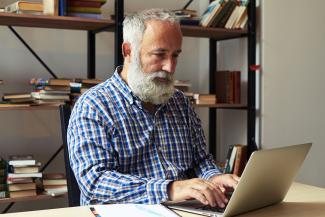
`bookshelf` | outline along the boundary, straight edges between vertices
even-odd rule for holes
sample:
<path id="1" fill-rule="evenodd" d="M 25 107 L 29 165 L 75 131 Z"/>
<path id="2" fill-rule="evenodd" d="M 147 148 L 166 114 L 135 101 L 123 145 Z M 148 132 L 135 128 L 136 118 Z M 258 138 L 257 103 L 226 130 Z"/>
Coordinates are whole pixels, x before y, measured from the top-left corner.
<path id="1" fill-rule="evenodd" d="M 37 55 L 12 27 L 15 26 L 30 28 L 29 27 L 43 28 L 62 29 L 85 31 L 89 32 L 87 42 L 88 46 L 87 57 L 88 64 L 87 75 L 88 78 L 95 78 L 95 35 L 100 32 L 105 31 L 114 31 L 115 22 L 108 20 L 101 20 L 87 19 L 75 17 L 67 17 L 35 15 L 16 14 L 4 13 L 0 12 L 0 25 L 7 26 L 14 34 L 29 50 L 49 72 L 53 77 L 57 77 L 55 75 Z M 0 213 L 6 213 L 13 206 L 15 202 L 37 200 L 47 200 L 65 197 L 68 194 L 53 197 L 53 196 L 40 194 L 42 195 L 25 197 L 0 199 L 0 204 L 9 204 Z M 0 104 L 0 112 L 4 111 L 23 110 L 33 111 L 44 110 L 59 110 L 59 105 L 16 105 Z M 44 165 L 43 169 L 62 151 L 63 147 L 61 144 L 60 146 Z"/>
<path id="2" fill-rule="evenodd" d="M 67 193 L 64 194 L 56 196 L 53 196 L 44 194 L 40 194 L 36 196 L 21 197 L 17 198 L 8 198 L 0 199 L 0 204 L 3 203 L 11 203 L 23 201 L 31 201 L 44 200 L 48 200 L 62 198 L 67 196 Z"/>

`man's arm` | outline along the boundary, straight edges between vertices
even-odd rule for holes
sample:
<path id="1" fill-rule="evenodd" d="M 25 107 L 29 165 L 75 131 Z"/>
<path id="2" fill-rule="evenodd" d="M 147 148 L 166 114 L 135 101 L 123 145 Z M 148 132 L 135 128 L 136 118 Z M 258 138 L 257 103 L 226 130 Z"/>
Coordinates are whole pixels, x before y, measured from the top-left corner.
<path id="1" fill-rule="evenodd" d="M 71 165 L 82 193 L 87 199 L 88 203 L 92 202 L 99 203 L 124 203 L 128 202 L 139 203 L 147 203 L 152 204 L 162 202 L 168 200 L 167 186 L 172 180 L 151 179 L 118 173 L 119 164 L 118 163 L 118 157 L 110 141 L 113 127 L 108 118 L 101 113 L 102 109 L 98 109 L 101 105 L 96 104 L 96 106 L 91 105 L 91 102 L 85 102 L 82 104 L 77 104 L 72 113 L 70 120 L 68 131 L 68 145 Z"/>

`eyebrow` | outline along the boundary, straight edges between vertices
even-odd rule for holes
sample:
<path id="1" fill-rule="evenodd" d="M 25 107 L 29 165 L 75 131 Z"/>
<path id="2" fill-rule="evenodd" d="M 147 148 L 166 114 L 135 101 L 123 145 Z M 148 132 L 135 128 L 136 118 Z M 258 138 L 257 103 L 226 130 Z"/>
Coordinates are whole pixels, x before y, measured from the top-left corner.
<path id="1" fill-rule="evenodd" d="M 168 52 L 168 50 L 163 48 L 157 48 L 159 49 L 152 50 L 151 53 L 160 52 Z M 182 51 L 183 50 L 179 49 L 174 52 L 172 53 L 178 53 L 178 54 L 182 52 Z"/>

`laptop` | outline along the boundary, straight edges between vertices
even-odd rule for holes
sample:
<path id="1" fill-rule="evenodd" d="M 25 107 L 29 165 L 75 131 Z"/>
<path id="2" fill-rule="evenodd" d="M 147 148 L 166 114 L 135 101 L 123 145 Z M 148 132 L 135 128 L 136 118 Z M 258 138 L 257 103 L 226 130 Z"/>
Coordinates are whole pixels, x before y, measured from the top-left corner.
<path id="1" fill-rule="evenodd" d="M 210 209 L 206 209 L 206 206 L 195 200 L 191 200 L 179 202 L 171 202 L 166 204 L 169 208 L 197 214 L 205 216 L 218 217 L 228 217 L 275 204 L 281 202 L 284 198 L 291 185 L 293 180 L 304 160 L 312 144 L 310 143 L 290 146 L 265 150 L 259 150 L 254 152 L 251 156 L 243 172 L 240 180 L 225 209 L 221 211 Z"/>

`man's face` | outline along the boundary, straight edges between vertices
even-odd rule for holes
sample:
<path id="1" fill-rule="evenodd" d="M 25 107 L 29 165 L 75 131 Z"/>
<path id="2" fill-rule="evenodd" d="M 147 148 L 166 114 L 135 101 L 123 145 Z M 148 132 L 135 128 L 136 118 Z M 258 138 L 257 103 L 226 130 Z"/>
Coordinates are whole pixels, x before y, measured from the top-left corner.
<path id="1" fill-rule="evenodd" d="M 157 104 L 161 104 L 167 102 L 174 92 L 173 80 L 173 74 L 175 71 L 178 57 L 181 51 L 182 35 L 178 25 L 163 21 L 151 20 L 147 24 L 139 50 L 131 55 L 131 60 L 128 72 L 128 83 L 132 90 L 142 101 Z"/>

